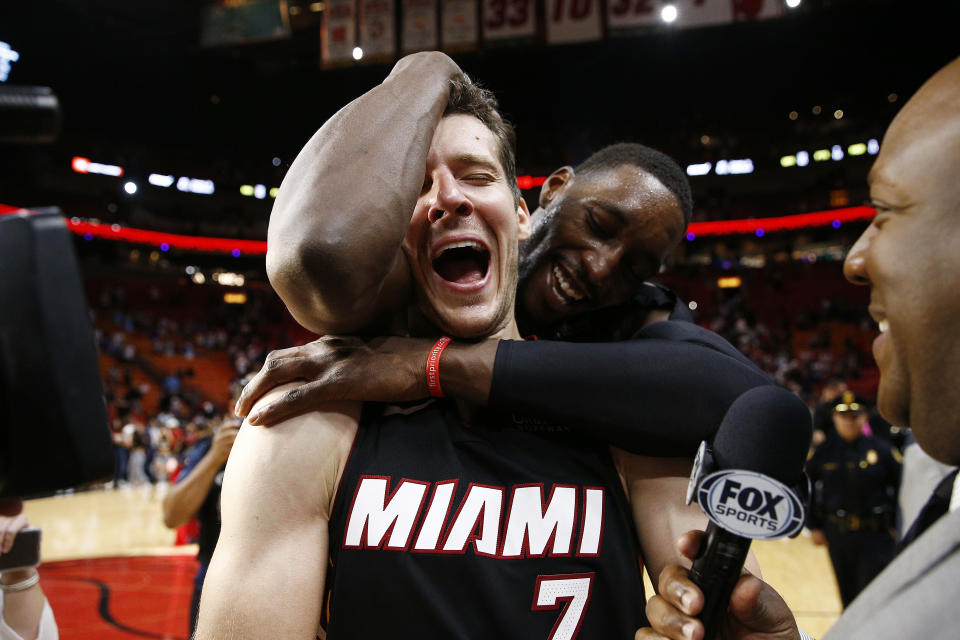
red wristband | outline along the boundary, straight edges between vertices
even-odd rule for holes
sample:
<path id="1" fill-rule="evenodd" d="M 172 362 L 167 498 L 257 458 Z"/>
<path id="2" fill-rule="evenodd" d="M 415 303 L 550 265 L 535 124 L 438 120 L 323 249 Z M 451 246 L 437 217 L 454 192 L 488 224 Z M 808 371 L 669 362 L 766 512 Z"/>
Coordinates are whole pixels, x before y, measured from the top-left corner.
<path id="1" fill-rule="evenodd" d="M 442 352 L 451 341 L 451 337 L 443 336 L 434 344 L 429 353 L 426 368 L 427 389 L 432 397 L 445 397 L 441 388 L 439 378 L 439 363 Z"/>

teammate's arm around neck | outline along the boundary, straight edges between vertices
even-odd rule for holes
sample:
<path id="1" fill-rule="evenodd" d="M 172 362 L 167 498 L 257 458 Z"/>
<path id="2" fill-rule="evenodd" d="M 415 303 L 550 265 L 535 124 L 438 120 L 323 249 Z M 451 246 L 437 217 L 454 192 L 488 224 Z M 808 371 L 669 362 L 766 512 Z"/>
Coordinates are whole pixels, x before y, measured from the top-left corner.
<path id="1" fill-rule="evenodd" d="M 448 79 L 460 71 L 450 58 L 439 52 L 413 54 L 400 60 L 385 81 L 341 109 L 325 123 L 300 152 L 282 183 L 269 220 L 267 266 L 270 281 L 299 323 L 318 333 L 349 333 L 364 329 L 385 310 L 398 308 L 407 302 L 410 272 L 400 246 L 421 188 L 428 149 L 448 99 Z"/>

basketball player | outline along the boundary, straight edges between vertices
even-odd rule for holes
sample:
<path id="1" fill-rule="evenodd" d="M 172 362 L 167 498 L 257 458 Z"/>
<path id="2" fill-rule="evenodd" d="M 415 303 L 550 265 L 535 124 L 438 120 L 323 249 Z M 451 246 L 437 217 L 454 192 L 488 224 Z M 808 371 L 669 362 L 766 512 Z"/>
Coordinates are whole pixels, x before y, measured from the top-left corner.
<path id="1" fill-rule="evenodd" d="M 531 238 L 521 244 L 517 319 L 522 331 L 538 335 L 540 341 L 456 341 L 443 352 L 438 373 L 448 395 L 500 410 L 580 429 L 630 451 L 650 455 L 689 455 L 715 429 L 732 401 L 747 389 L 773 381 L 723 338 L 689 322 L 658 322 L 690 317 L 686 308 L 668 289 L 647 282 L 680 239 L 691 214 L 692 202 L 685 172 L 664 154 L 637 144 L 615 144 L 600 150 L 575 168 L 561 167 L 547 179 L 540 196 L 540 207 L 532 215 Z M 432 341 L 403 338 L 356 339 L 338 336 L 271 353 L 260 373 L 245 388 L 236 406 L 237 415 L 247 415 L 256 399 L 276 385 L 297 380 L 308 381 L 247 418 L 251 423 L 268 425 L 334 400 L 401 401 L 427 397 L 425 363 Z M 316 297 L 308 294 L 317 278 L 306 275 L 324 267 L 292 252 L 299 251 L 316 260 L 325 255 L 330 225 L 307 197 L 279 199 L 270 223 L 277 226 L 277 240 L 271 244 L 271 279 L 293 308 L 309 316 Z M 352 274 L 360 291 L 383 286 L 372 272 L 365 283 L 361 274 Z M 626 407 L 620 400 L 640 394 L 637 403 Z M 287 227 L 298 231 L 288 239 L 280 232 Z M 590 343 L 578 345 L 544 338 Z"/>
<path id="2" fill-rule="evenodd" d="M 249 426 L 241 429 L 228 463 L 222 495 L 223 530 L 204 586 L 197 637 L 311 638 L 322 620 L 330 637 L 418 637 L 628 638 L 642 621 L 638 605 L 643 596 L 636 564 L 637 545 L 653 577 L 674 555 L 671 534 L 699 515 L 678 507 L 686 482 L 682 460 L 647 461 L 585 441 L 569 433 L 529 429 L 464 402 L 437 399 L 402 408 L 344 402 L 280 423 L 270 430 Z M 406 314 L 406 329 L 420 335 L 520 339 L 513 312 L 518 244 L 529 232 L 529 215 L 515 188 L 510 129 L 501 121 L 491 97 L 477 91 L 446 56 L 433 53 L 404 57 L 384 83 L 344 108 L 319 131 L 305 151 L 321 166 L 313 199 L 331 216 L 327 273 L 317 278 L 351 279 L 353 269 L 376 268 L 383 276 L 382 292 L 410 291 L 415 301 Z M 378 320 L 388 305 L 372 290 L 351 298 L 336 285 L 331 292 L 317 291 L 321 320 L 333 327 Z M 379 259 L 341 252 L 356 233 Z"/>

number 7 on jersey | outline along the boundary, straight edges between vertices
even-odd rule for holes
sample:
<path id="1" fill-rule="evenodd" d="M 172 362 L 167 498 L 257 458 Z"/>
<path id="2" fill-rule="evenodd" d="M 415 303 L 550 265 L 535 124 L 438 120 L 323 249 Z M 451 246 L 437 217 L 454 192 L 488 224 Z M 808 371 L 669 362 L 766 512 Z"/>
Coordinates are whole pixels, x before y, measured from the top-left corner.
<path id="1" fill-rule="evenodd" d="M 563 606 L 562 611 L 547 640 L 572 640 L 576 638 L 581 626 L 591 595 L 594 573 L 544 575 L 538 576 L 531 610 L 555 610 Z"/>

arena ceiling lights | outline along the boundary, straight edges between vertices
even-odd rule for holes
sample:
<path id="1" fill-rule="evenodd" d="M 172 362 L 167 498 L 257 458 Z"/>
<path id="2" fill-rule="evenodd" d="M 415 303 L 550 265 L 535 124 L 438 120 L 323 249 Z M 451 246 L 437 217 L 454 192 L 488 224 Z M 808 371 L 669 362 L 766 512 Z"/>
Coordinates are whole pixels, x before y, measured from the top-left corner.
<path id="1" fill-rule="evenodd" d="M 847 155 L 857 157 L 865 154 L 876 155 L 879 151 L 879 142 L 875 139 L 871 139 L 864 143 L 855 143 L 848 146 L 845 152 L 842 146 L 837 143 L 828 149 L 818 149 L 812 152 L 813 162 L 840 161 Z M 797 166 L 801 167 L 808 166 L 812 154 L 806 151 L 800 151 L 795 154 L 781 156 L 780 161 L 780 167 L 787 168 Z"/>
<path id="2" fill-rule="evenodd" d="M 812 152 L 802 151 L 781 157 L 779 161 L 781 167 L 787 168 L 796 166 L 803 167 L 809 165 L 812 157 L 813 162 L 835 161 L 842 160 L 846 155 L 857 156 L 865 154 L 876 155 L 879 150 L 879 142 L 875 139 L 871 139 L 866 143 L 856 143 L 848 146 L 845 153 L 841 145 L 834 145 L 829 149 L 819 149 Z M 750 157 L 740 159 L 722 159 L 715 162 L 706 162 L 687 165 L 686 172 L 690 177 L 704 176 L 712 173 L 719 176 L 752 174 L 756 168 L 754 162 Z M 147 182 L 155 187 L 166 188 L 176 185 L 177 189 L 183 192 L 207 195 L 215 194 L 215 183 L 211 180 L 183 177 L 176 178 L 174 175 L 150 173 Z M 124 169 L 118 166 L 94 162 L 82 157 L 73 157 L 72 162 L 72 169 L 79 173 L 94 173 L 115 177 L 124 176 Z M 267 188 L 264 184 L 244 184 L 239 187 L 239 191 L 242 196 L 259 199 L 276 198 L 278 193 L 278 187 Z M 522 190 L 528 190 L 542 186 L 546 180 L 545 176 L 517 175 L 518 186 Z"/>
<path id="3" fill-rule="evenodd" d="M 148 177 L 148 182 L 152 185 L 164 188 L 168 188 L 174 184 L 175 180 L 174 176 L 170 175 L 167 175 L 151 173 Z"/>
<path id="4" fill-rule="evenodd" d="M 754 173 L 754 164 L 753 160 L 749 158 L 743 159 L 726 159 L 718 160 L 715 165 L 710 162 L 689 165 L 685 168 L 688 176 L 701 176 L 709 174 L 712 170 L 717 175 L 742 175 Z"/>
<path id="5" fill-rule="evenodd" d="M 213 180 L 208 180 L 184 177 L 180 177 L 177 181 L 176 186 L 179 191 L 207 195 L 212 195 L 215 191 L 215 186 Z"/>
<path id="6" fill-rule="evenodd" d="M 175 184 L 179 191 L 198 194 L 209 195 L 215 193 L 215 183 L 211 180 L 186 177 L 176 178 L 172 175 L 150 173 L 147 182 L 155 187 L 168 188 Z M 83 174 L 98 174 L 113 177 L 122 177 L 125 172 L 123 167 L 104 163 L 94 162 L 87 158 L 78 156 L 71 159 L 71 170 Z"/>
<path id="7" fill-rule="evenodd" d="M 0 41 L 0 82 L 7 82 L 11 69 L 11 63 L 18 61 L 20 58 L 20 53 L 12 49 L 8 43 Z"/>
<path id="8" fill-rule="evenodd" d="M 247 185 L 240 186 L 240 191 L 241 195 L 249 197 L 254 197 L 258 199 L 263 199 L 268 195 L 272 198 L 276 198 L 279 190 L 277 187 L 270 188 L 268 192 L 267 188 L 263 184 L 251 185 Z"/>
<path id="9" fill-rule="evenodd" d="M 73 157 L 71 163 L 71 167 L 75 172 L 83 174 L 97 174 L 115 177 L 121 177 L 124 173 L 124 169 L 119 166 L 94 162 L 87 158 L 81 157 Z"/>

